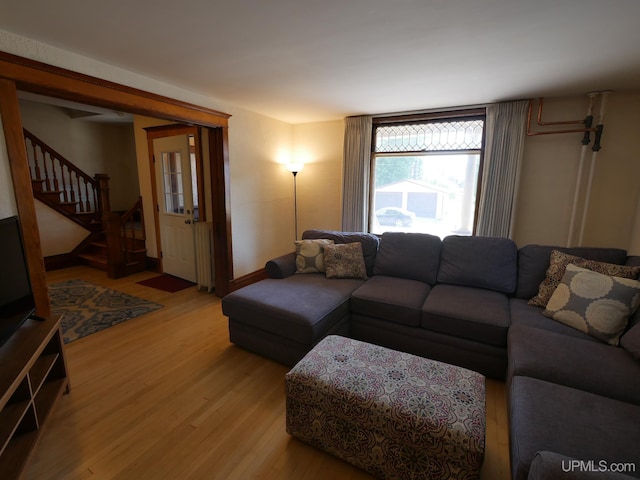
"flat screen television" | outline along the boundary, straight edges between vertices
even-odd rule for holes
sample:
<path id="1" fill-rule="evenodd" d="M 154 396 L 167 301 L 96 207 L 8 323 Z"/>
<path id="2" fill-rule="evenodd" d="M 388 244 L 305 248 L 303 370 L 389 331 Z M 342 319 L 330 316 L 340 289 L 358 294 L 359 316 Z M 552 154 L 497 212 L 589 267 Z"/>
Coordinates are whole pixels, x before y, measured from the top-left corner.
<path id="1" fill-rule="evenodd" d="M 4 344 L 11 336 L 35 311 L 35 304 L 19 221 L 18 217 L 14 216 L 0 220 L 0 345 Z"/>

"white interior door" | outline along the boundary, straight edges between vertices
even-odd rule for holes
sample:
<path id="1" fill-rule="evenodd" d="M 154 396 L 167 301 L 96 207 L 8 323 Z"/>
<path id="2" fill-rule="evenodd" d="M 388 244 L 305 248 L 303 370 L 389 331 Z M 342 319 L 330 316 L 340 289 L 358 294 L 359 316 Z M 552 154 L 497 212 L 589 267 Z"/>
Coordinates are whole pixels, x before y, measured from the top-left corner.
<path id="1" fill-rule="evenodd" d="M 162 263 L 164 272 L 196 283 L 195 237 L 194 206 L 189 141 L 187 135 L 177 135 L 153 140 L 158 198 L 160 233 L 162 252 Z"/>

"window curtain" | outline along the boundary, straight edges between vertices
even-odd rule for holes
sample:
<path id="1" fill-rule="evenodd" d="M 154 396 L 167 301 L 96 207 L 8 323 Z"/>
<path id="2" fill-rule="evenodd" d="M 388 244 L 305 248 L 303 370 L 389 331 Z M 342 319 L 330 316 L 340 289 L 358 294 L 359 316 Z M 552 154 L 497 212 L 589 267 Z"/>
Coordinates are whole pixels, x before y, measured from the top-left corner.
<path id="1" fill-rule="evenodd" d="M 368 116 L 358 116 L 356 117 L 346 117 L 345 122 L 344 149 L 343 158 L 344 165 L 343 172 L 342 231 L 366 231 L 368 223 L 369 187 L 372 127 L 372 118 Z"/>
<path id="2" fill-rule="evenodd" d="M 487 107 L 486 124 L 486 139 L 481 196 L 478 215 L 477 235 L 513 238 L 514 219 L 517 203 L 520 173 L 526 133 L 526 120 L 528 108 L 528 101 L 523 100 L 496 104 Z"/>

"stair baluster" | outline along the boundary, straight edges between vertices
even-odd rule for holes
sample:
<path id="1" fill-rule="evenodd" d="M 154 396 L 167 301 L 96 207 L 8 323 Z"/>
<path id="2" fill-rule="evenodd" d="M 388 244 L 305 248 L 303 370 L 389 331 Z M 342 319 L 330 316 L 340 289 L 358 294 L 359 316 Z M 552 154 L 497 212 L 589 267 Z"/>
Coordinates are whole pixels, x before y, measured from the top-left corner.
<path id="1" fill-rule="evenodd" d="M 105 174 L 96 174 L 94 178 L 85 173 L 46 144 L 25 129 L 24 134 L 32 181 L 34 197 L 43 203 L 91 232 L 83 242 L 71 253 L 91 265 L 106 270 L 110 277 L 115 278 L 146 269 L 146 257 L 144 219 L 140 197 L 130 209 L 121 216 L 111 211 L 109 192 L 109 176 Z"/>

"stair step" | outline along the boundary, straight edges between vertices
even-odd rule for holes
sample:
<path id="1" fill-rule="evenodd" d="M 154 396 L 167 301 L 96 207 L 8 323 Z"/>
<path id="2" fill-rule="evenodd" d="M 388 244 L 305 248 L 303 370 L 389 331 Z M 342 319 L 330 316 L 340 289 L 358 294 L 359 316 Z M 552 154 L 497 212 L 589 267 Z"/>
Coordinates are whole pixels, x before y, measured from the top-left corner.
<path id="1" fill-rule="evenodd" d="M 32 187 L 33 191 L 38 193 L 42 193 L 43 191 L 44 184 L 46 181 L 46 179 L 31 179 Z"/>
<path id="2" fill-rule="evenodd" d="M 42 190 L 38 192 L 37 191 L 38 195 L 43 196 L 50 199 L 55 201 L 59 201 L 60 197 L 63 192 L 61 191 L 53 191 L 51 190 L 43 191 Z"/>
<path id="3" fill-rule="evenodd" d="M 77 204 L 78 206 L 77 202 L 60 202 L 58 205 L 64 210 L 68 212 L 68 213 L 75 214 L 76 212 Z"/>
<path id="4" fill-rule="evenodd" d="M 103 256 L 87 253 L 83 253 L 78 255 L 78 257 L 85 261 L 90 265 L 94 267 L 102 270 L 106 270 L 107 265 L 107 261 L 106 257 L 101 257 Z"/>

